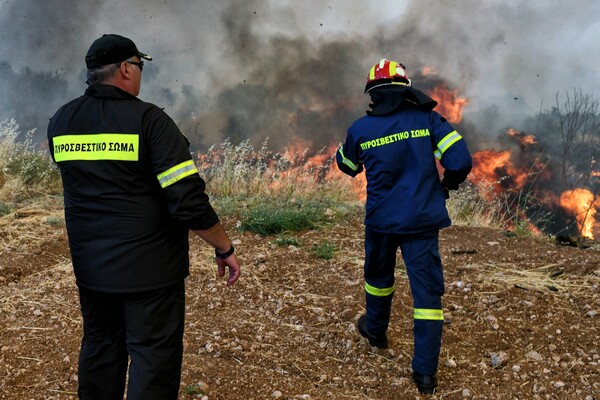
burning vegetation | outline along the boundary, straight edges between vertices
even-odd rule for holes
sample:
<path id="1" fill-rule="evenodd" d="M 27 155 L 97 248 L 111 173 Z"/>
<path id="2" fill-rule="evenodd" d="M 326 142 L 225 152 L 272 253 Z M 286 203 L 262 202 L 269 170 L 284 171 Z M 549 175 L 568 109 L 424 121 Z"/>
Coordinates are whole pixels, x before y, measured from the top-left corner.
<path id="1" fill-rule="evenodd" d="M 538 116 L 538 130 L 535 135 L 515 128 L 508 128 L 496 138 L 495 143 L 482 145 L 479 134 L 463 121 L 463 110 L 469 103 L 468 99 L 461 96 L 458 89 L 451 88 L 430 69 L 424 71 L 420 79 L 426 79 L 425 92 L 439 102 L 436 110 L 448 118 L 466 138 L 472 151 L 474 166 L 463 191 L 468 191 L 470 198 L 488 204 L 480 211 L 491 213 L 501 220 L 502 227 L 509 230 L 522 229 L 536 234 L 557 235 L 575 235 L 594 239 L 599 233 L 597 209 L 600 205 L 599 172 L 595 161 L 600 155 L 599 133 L 597 127 L 598 115 L 596 111 L 597 101 L 577 91 L 567 97 L 565 109 L 557 97 L 557 107 Z M 199 163 L 210 181 L 215 175 L 231 169 L 232 175 L 241 177 L 231 188 L 248 192 L 251 182 L 261 182 L 256 185 L 271 193 L 282 191 L 299 193 L 305 190 L 310 193 L 333 185 L 339 192 L 363 202 L 366 198 L 364 173 L 350 180 L 338 171 L 333 160 L 339 143 L 332 143 L 314 152 L 315 143 L 305 138 L 296 136 L 279 152 L 270 151 L 266 139 L 260 151 L 254 151 L 248 140 L 242 142 L 237 149 L 228 141 L 220 146 L 214 146 L 199 156 Z M 585 110 L 579 109 L 583 98 L 587 100 Z M 239 170 L 245 168 L 252 173 L 252 178 Z M 585 118 L 580 115 L 586 111 Z"/>

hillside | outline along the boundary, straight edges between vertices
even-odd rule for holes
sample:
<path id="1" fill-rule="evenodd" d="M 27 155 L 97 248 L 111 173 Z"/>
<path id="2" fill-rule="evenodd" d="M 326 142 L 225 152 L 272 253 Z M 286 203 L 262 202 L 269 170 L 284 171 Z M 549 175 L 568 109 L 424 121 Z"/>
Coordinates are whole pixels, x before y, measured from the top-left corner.
<path id="1" fill-rule="evenodd" d="M 354 323 L 363 310 L 362 261 L 362 227 L 360 215 L 335 220 L 321 229 L 295 234 L 300 246 L 277 246 L 272 238 L 235 230 L 236 220 L 225 218 L 224 223 L 234 239 L 244 271 L 238 285 L 227 289 L 216 275 L 211 248 L 192 237 L 192 273 L 187 283 L 187 315 L 181 399 L 202 398 L 213 400 L 248 399 L 421 399 L 410 380 L 410 360 L 412 352 L 412 306 L 405 273 L 400 258 L 388 350 L 373 349 L 355 332 Z M 597 245 L 586 249 L 559 244 L 550 238 L 517 237 L 500 230 L 455 226 L 441 232 L 441 248 L 447 292 L 444 298 L 446 320 L 437 394 L 429 398 L 460 399 L 600 399 L 600 315 L 600 251 Z M 50 206 L 31 206 L 0 217 L 0 399 L 76 399 L 76 372 L 81 323 L 60 205 L 57 198 Z M 313 246 L 330 240 L 335 247 L 333 259 L 317 258 Z"/>

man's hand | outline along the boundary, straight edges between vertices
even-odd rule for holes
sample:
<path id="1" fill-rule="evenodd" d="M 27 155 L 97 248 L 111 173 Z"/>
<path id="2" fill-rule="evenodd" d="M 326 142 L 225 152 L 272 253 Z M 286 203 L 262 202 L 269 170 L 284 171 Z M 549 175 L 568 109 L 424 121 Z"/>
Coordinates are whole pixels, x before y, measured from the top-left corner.
<path id="1" fill-rule="evenodd" d="M 238 280 L 241 271 L 239 262 L 235 253 L 232 243 L 221 224 L 218 222 L 209 228 L 202 230 L 192 230 L 204 240 L 215 248 L 216 256 L 217 254 L 216 260 L 218 268 L 218 273 L 221 277 L 225 275 L 225 268 L 228 267 L 229 271 L 229 276 L 227 282 L 227 286 L 231 286 Z M 223 256 L 230 254 L 225 258 L 217 257 L 220 253 Z"/>
<path id="2" fill-rule="evenodd" d="M 228 267 L 229 271 L 229 276 L 227 280 L 227 286 L 233 285 L 237 281 L 240 276 L 241 270 L 237 257 L 235 253 L 234 253 L 224 259 L 220 258 L 216 258 L 218 269 L 218 273 L 222 278 L 225 274 L 225 268 Z"/>

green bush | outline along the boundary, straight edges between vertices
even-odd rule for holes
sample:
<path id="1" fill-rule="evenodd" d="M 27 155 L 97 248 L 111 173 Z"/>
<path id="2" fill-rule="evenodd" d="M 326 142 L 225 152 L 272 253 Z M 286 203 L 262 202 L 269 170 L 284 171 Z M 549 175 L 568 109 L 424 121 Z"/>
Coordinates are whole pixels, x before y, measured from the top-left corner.
<path id="1" fill-rule="evenodd" d="M 19 140 L 20 135 L 19 126 L 14 120 L 2 120 L 0 124 L 0 187 L 5 186 L 2 195 L 6 198 L 10 198 L 16 201 L 45 194 L 61 192 L 61 181 L 59 171 L 46 150 L 38 150 L 33 141 L 35 130 L 30 131 L 25 134 L 23 140 Z"/>
<path id="2" fill-rule="evenodd" d="M 264 202 L 249 207 L 249 209 L 243 212 L 240 217 L 240 230 L 253 232 L 265 236 L 273 234 L 279 234 L 317 228 L 327 221 L 325 214 L 327 206 L 318 202 L 310 201 L 282 202 Z"/>
<path id="3" fill-rule="evenodd" d="M 60 174 L 57 168 L 52 161 L 49 155 L 43 154 L 39 152 L 22 152 L 8 162 L 5 169 L 7 175 L 17 177 L 25 184 L 29 185 L 36 184 L 50 184 L 60 180 Z"/>
<path id="4" fill-rule="evenodd" d="M 12 212 L 12 208 L 7 204 L 3 202 L 0 202 L 0 215 L 7 215 L 11 213 Z"/>
<path id="5" fill-rule="evenodd" d="M 64 219 L 55 217 L 49 217 L 43 222 L 46 224 L 53 227 L 60 227 L 65 225 Z"/>
<path id="6" fill-rule="evenodd" d="M 284 247 L 292 245 L 293 246 L 300 247 L 301 245 L 299 241 L 296 238 L 288 236 L 283 235 L 279 235 L 276 239 L 271 242 L 272 243 L 280 247 Z"/>
<path id="7" fill-rule="evenodd" d="M 335 247 L 332 241 L 326 241 L 322 243 L 317 245 L 313 245 L 313 251 L 316 257 L 320 259 L 330 260 L 334 258 Z"/>

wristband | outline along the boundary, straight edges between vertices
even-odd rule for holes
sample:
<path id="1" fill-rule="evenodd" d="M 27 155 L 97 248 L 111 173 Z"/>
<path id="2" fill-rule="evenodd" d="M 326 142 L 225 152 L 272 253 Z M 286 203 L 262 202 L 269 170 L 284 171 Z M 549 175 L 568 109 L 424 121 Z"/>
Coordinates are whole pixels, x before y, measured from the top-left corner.
<path id="1" fill-rule="evenodd" d="M 219 253 L 217 249 L 215 249 L 215 256 L 218 258 L 224 259 L 228 257 L 233 254 L 235 250 L 233 245 L 231 245 L 231 247 L 227 252 L 223 253 Z"/>

